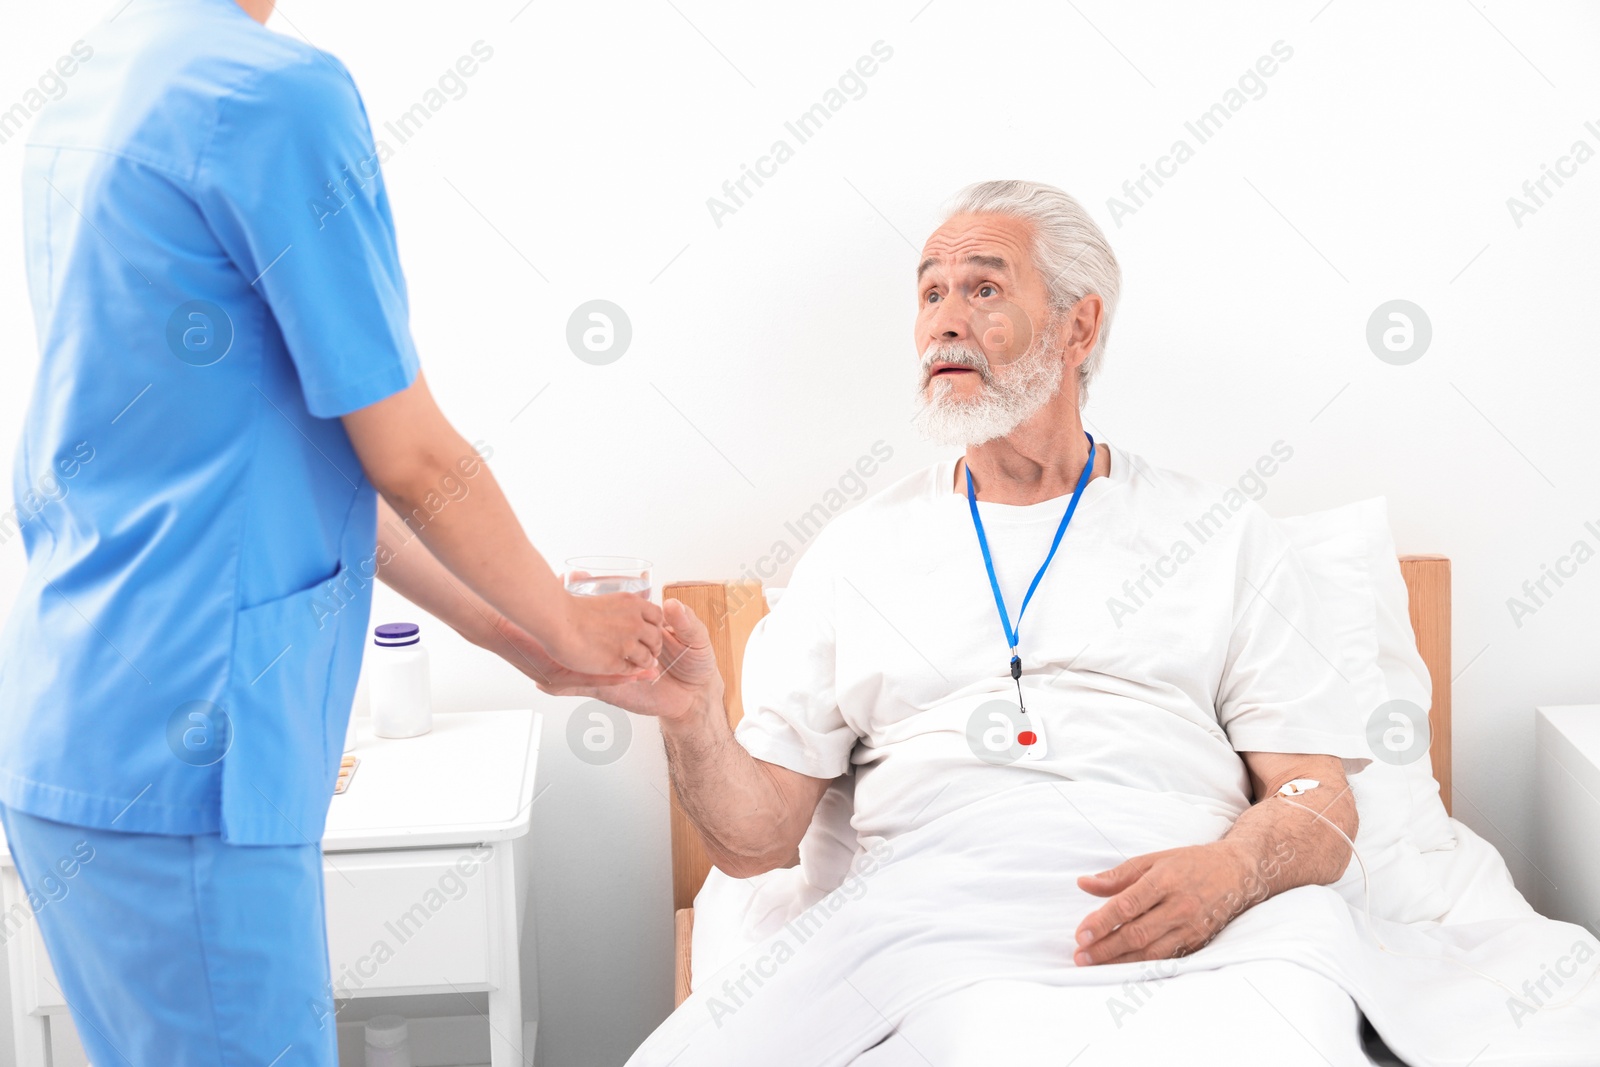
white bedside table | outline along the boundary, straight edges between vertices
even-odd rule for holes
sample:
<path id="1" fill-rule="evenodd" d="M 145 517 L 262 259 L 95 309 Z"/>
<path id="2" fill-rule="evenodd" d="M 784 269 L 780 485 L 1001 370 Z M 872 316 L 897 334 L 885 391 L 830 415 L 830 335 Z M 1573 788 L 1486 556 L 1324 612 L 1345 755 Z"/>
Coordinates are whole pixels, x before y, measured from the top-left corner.
<path id="1" fill-rule="evenodd" d="M 346 793 L 333 797 L 323 839 L 329 946 L 334 990 L 338 998 L 488 992 L 491 1067 L 518 1067 L 532 1060 L 537 1019 L 524 1023 L 520 948 L 528 885 L 527 844 L 534 798 L 541 714 L 526 710 L 435 714 L 430 734 L 403 740 L 375 738 L 361 719 L 355 753 L 361 762 Z M 49 1016 L 67 1013 L 35 922 L 8 945 L 17 1067 L 46 1067 L 50 1062 Z M 0 913 L 25 896 L 8 851 L 0 855 Z"/>
<path id="2" fill-rule="evenodd" d="M 1536 810 L 1533 861 L 1544 876 L 1534 883 L 1535 908 L 1545 915 L 1600 931 L 1600 705 L 1537 707 L 1535 715 Z"/>

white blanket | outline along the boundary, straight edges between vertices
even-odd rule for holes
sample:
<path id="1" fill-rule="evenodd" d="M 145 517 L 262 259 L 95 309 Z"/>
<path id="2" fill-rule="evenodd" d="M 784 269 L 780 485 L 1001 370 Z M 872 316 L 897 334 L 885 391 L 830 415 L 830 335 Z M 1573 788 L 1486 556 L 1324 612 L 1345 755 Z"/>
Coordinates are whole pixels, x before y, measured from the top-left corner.
<path id="1" fill-rule="evenodd" d="M 697 990 L 633 1056 L 632 1065 L 860 1064 L 1044 1064 L 1121 1062 L 1131 1047 L 1178 1038 L 1187 1062 L 1207 1063 L 1233 1049 L 1231 1063 L 1267 1062 L 1236 1054 L 1251 1049 L 1282 1051 L 1298 1062 L 1366 1063 L 1354 1046 L 1352 999 L 1396 1053 L 1415 1067 L 1596 1064 L 1600 1054 L 1600 946 L 1580 927 L 1539 918 L 1503 918 L 1456 924 L 1370 922 L 1324 886 L 1292 889 L 1245 912 L 1193 957 L 1162 963 L 1078 968 L 1071 963 L 1073 933 L 1082 917 L 1102 902 L 1076 888 L 1076 877 L 1141 853 L 1214 840 L 1227 830 L 1229 820 L 1175 796 L 1103 784 L 1064 782 L 1019 786 L 951 812 L 858 857 L 858 875 L 716 974 L 697 977 Z M 1190 1019 L 1184 1033 L 1172 1031 L 1174 1017 Z"/>

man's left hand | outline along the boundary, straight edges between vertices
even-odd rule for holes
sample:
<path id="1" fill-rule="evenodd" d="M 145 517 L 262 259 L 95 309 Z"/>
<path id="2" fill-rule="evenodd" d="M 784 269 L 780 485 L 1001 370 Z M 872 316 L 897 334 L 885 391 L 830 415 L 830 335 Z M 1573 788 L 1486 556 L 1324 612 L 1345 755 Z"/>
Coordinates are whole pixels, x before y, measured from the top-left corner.
<path id="1" fill-rule="evenodd" d="M 1210 941 L 1230 920 L 1267 895 L 1264 879 L 1255 873 L 1256 866 L 1239 845 L 1226 840 L 1139 855 L 1107 871 L 1078 878 L 1079 887 L 1096 896 L 1113 898 L 1086 917 L 1077 929 L 1074 962 L 1078 965 L 1132 962 L 1173 958 L 1191 953 Z"/>

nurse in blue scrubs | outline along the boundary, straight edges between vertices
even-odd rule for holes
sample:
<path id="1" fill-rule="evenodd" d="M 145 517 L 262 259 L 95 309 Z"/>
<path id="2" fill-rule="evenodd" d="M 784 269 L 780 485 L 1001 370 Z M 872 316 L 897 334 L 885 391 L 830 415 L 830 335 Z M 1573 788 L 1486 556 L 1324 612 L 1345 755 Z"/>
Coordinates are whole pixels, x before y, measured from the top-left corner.
<path id="1" fill-rule="evenodd" d="M 419 372 L 387 197 L 370 128 L 352 78 L 332 56 L 263 28 L 272 0 L 132 0 L 86 38 L 89 52 L 66 95 L 37 118 L 25 155 L 24 196 L 27 269 L 41 359 L 13 481 L 29 568 L 0 647 L 0 818 L 64 994 L 92 1061 L 111 1065 L 334 1064 L 335 1042 L 319 848 L 360 663 L 375 577 L 538 679 L 648 676 L 661 647 L 661 610 L 638 596 L 572 598 L 527 538 L 478 454 L 439 413 Z M 390 520 L 378 537 L 379 495 Z"/>

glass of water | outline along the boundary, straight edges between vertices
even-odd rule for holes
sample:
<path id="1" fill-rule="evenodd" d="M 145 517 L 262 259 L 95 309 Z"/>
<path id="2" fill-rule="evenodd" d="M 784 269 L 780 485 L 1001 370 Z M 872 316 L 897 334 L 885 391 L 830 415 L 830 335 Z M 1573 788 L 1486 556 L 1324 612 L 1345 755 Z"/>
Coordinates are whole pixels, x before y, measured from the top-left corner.
<path id="1" fill-rule="evenodd" d="M 652 566 L 650 561 L 634 557 L 614 556 L 585 556 L 571 558 L 566 561 L 564 584 L 567 591 L 575 595 L 594 596 L 616 593 L 633 593 L 649 600 L 653 593 Z"/>

